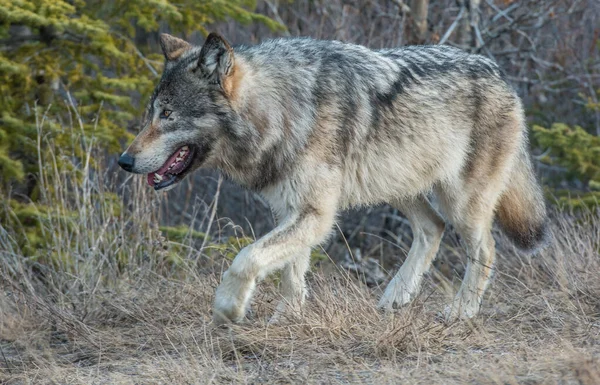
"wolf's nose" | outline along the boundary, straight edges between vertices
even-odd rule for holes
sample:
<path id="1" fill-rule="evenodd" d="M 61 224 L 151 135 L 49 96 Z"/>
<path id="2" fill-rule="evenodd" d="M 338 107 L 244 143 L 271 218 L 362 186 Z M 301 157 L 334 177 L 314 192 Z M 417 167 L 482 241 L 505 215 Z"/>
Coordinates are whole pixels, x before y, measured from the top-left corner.
<path id="1" fill-rule="evenodd" d="M 119 166 L 125 170 L 129 172 L 132 172 L 134 164 L 134 158 L 129 155 L 125 153 L 120 156 L 120 157 L 118 161 Z"/>

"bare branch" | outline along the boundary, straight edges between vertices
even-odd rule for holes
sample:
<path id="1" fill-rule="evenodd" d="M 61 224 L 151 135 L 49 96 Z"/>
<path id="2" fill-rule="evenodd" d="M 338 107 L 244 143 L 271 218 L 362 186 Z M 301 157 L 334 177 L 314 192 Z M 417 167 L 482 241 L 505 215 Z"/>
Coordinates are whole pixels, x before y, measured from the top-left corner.
<path id="1" fill-rule="evenodd" d="M 442 45 L 446 42 L 464 15 L 465 11 L 465 7 L 463 5 L 460 9 L 459 13 L 444 35 L 440 40 L 438 44 Z"/>

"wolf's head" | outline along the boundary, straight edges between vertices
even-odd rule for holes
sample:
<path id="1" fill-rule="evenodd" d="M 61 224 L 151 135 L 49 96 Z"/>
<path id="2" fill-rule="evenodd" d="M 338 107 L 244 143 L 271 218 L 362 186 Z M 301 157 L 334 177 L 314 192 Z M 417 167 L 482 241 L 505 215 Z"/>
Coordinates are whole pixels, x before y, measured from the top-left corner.
<path id="1" fill-rule="evenodd" d="M 147 108 L 141 131 L 117 162 L 125 170 L 133 173 L 148 174 L 148 184 L 158 190 L 170 188 L 180 181 L 188 174 L 199 167 L 210 162 L 214 151 L 225 138 L 235 114 L 231 107 L 230 99 L 234 91 L 235 73 L 234 53 L 231 47 L 219 34 L 210 34 L 202 47 L 195 47 L 180 39 L 163 33 L 160 42 L 166 61 L 162 77 L 151 98 Z"/>

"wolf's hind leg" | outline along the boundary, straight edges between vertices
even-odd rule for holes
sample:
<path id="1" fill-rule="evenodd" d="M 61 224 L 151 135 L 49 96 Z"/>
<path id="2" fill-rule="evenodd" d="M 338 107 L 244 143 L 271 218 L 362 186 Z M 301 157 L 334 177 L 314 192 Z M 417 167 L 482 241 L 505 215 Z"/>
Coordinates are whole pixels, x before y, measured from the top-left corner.
<path id="1" fill-rule="evenodd" d="M 306 248 L 289 262 L 283 269 L 281 277 L 281 292 L 282 298 L 279 302 L 275 311 L 269 322 L 274 323 L 278 322 L 286 313 L 294 312 L 300 310 L 305 300 L 307 293 L 305 281 L 305 276 L 310 266 L 310 248 Z"/>
<path id="2" fill-rule="evenodd" d="M 455 225 L 463 240 L 467 250 L 468 260 L 464 278 L 458 293 L 452 303 L 446 310 L 446 318 L 449 320 L 460 318 L 464 319 L 474 317 L 479 311 L 483 296 L 488 284 L 493 271 L 493 267 L 495 259 L 495 242 L 491 232 L 493 216 L 493 210 L 488 207 L 488 210 L 481 210 L 489 215 L 480 214 L 475 217 L 466 217 L 463 222 Z"/>
<path id="3" fill-rule="evenodd" d="M 409 220 L 413 233 L 413 242 L 409 251 L 408 257 L 387 287 L 379 303 L 379 307 L 388 311 L 407 304 L 418 291 L 420 287 L 423 275 L 427 272 L 438 250 L 445 226 L 443 220 L 423 195 L 410 201 L 393 202 L 394 206 L 400 210 Z"/>

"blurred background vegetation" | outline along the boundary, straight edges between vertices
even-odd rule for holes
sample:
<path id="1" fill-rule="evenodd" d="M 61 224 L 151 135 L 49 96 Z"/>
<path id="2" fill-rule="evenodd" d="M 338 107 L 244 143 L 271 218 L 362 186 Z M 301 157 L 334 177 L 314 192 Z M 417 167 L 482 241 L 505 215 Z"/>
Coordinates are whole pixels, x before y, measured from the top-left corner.
<path id="1" fill-rule="evenodd" d="M 214 1 L 178 0 L 0 0 L 0 193 L 3 199 L 0 209 L 0 224 L 27 256 L 56 261 L 64 259 L 74 238 L 61 240 L 65 250 L 57 250 L 52 229 L 58 226 L 75 232 L 82 227 L 83 212 L 96 209 L 96 215 L 123 219 L 142 196 L 147 197 L 149 207 L 138 207 L 147 216 L 127 217 L 128 225 L 143 228 L 159 240 L 164 236 L 178 242 L 187 237 L 205 245 L 211 233 L 256 238 L 274 225 L 270 212 L 260 198 L 220 179 L 216 173 L 207 170 L 183 183 L 170 196 L 149 196 L 140 179 L 120 174 L 114 165 L 117 155 L 137 131 L 142 109 L 161 72 L 162 58 L 157 45 L 159 32 L 173 33 L 200 45 L 208 31 L 218 30 L 233 43 L 256 43 L 269 37 L 302 35 L 325 39 L 338 39 L 377 48 L 417 44 L 449 44 L 496 59 L 525 102 L 532 129 L 531 141 L 539 173 L 546 186 L 550 202 L 575 209 L 596 210 L 600 197 L 600 4 L 594 0 L 330 0 L 224 0 Z M 396 211 L 388 207 L 349 212 L 341 220 L 339 233 L 325 249 L 343 260 L 347 245 L 371 257 L 385 254 L 386 240 L 405 245 L 411 244 L 409 226 Z M 214 226 L 193 219 L 201 216 L 216 221 Z"/>

